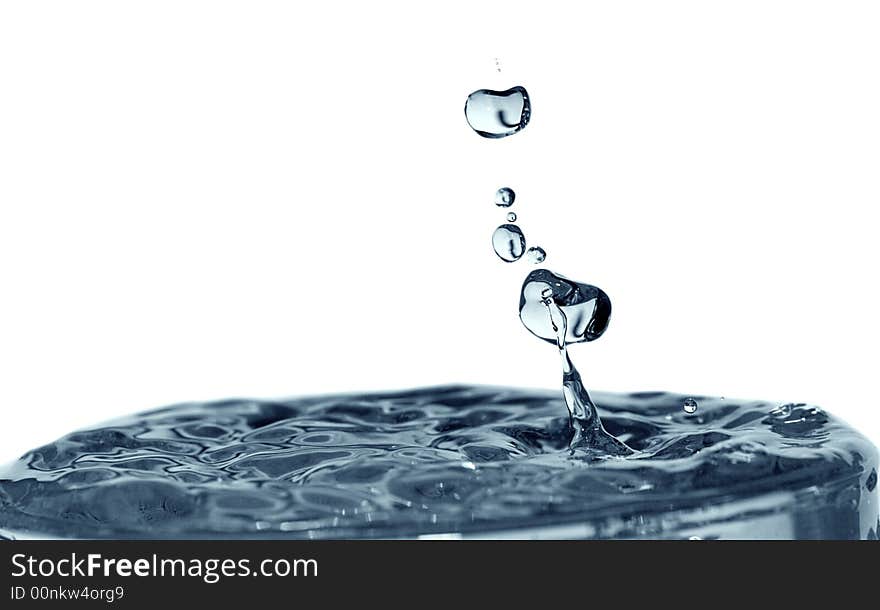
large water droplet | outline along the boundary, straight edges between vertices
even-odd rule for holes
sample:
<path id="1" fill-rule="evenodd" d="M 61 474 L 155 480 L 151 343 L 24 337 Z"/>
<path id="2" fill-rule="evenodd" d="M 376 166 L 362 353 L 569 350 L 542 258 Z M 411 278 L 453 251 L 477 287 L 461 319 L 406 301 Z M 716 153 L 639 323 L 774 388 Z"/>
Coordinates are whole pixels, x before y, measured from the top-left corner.
<path id="1" fill-rule="evenodd" d="M 608 325 L 611 313 L 611 303 L 609 297 L 599 288 L 586 284 L 578 283 L 544 269 L 538 269 L 530 273 L 526 278 L 522 287 L 519 308 L 520 319 L 529 331 L 548 342 L 557 344 L 557 335 L 547 311 L 545 299 L 549 296 L 565 316 L 566 322 L 565 344 L 595 340 L 603 334 Z"/>
<path id="2" fill-rule="evenodd" d="M 498 227 L 493 234 L 492 239 L 493 248 L 498 256 L 503 260 L 507 262 L 513 262 L 522 257 L 525 251 L 526 241 L 524 235 L 518 226 L 511 224 L 506 224 Z"/>
<path id="3" fill-rule="evenodd" d="M 495 205 L 502 207 L 510 207 L 514 203 L 516 195 L 512 189 L 508 187 L 502 187 L 496 191 L 495 198 Z"/>
<path id="4" fill-rule="evenodd" d="M 477 134 L 487 138 L 501 138 L 512 135 L 525 128 L 529 121 L 531 112 L 530 103 L 527 91 L 520 85 L 504 91 L 498 91 L 483 89 L 475 91 L 468 96 L 465 107 L 465 113 L 468 123 Z"/>
<path id="5" fill-rule="evenodd" d="M 694 414 L 698 409 L 698 404 L 696 400 L 692 398 L 689 398 L 684 401 L 683 405 L 683 409 L 686 413 L 690 414 Z"/>
<path id="6" fill-rule="evenodd" d="M 563 382 L 563 397 L 569 412 L 572 435 L 569 445 L 571 450 L 589 459 L 602 459 L 612 456 L 624 456 L 634 454 L 633 449 L 607 432 L 602 424 L 596 407 L 582 381 L 581 375 L 571 360 L 567 350 L 569 322 L 567 315 L 555 300 L 554 285 L 562 282 L 553 281 L 548 283 L 539 280 L 529 285 L 529 291 L 540 288 L 540 303 L 546 307 L 549 325 L 555 333 L 557 346 L 562 360 Z M 553 276 L 555 280 L 565 280 L 559 276 Z M 523 323 L 534 332 L 524 318 Z M 525 284 L 523 293 L 527 292 Z M 529 277 L 536 275 L 534 271 Z"/>
<path id="7" fill-rule="evenodd" d="M 533 264 L 539 264 L 543 262 L 546 258 L 546 253 L 544 249 L 538 246 L 530 247 L 527 251 L 527 259 Z"/>

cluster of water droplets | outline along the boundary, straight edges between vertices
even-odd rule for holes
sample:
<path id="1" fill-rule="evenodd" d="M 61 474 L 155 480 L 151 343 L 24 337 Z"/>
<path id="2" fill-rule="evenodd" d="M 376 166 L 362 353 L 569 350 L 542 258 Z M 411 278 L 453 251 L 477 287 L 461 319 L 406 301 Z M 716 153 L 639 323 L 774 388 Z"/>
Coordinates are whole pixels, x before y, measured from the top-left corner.
<path id="1" fill-rule="evenodd" d="M 600 288 L 572 281 L 545 269 L 540 269 L 530 273 L 526 278 L 521 291 L 519 310 L 521 320 L 526 328 L 537 336 L 556 345 L 562 358 L 563 394 L 568 408 L 572 432 L 570 447 L 574 450 L 583 450 L 596 457 L 630 455 L 634 450 L 605 431 L 592 400 L 568 354 L 567 347 L 570 343 L 591 341 L 601 336 L 608 324 L 611 310 L 610 299 Z M 485 138 L 498 139 L 512 135 L 526 128 L 531 116 L 530 98 L 524 87 L 516 86 L 504 91 L 478 90 L 469 95 L 465 107 L 467 122 L 477 134 Z M 546 251 L 538 246 L 527 247 L 525 235 L 516 222 L 517 214 L 510 210 L 506 216 L 507 223 L 498 226 L 492 234 L 492 244 L 497 257 L 506 262 L 514 262 L 525 256 L 532 264 L 542 264 L 546 259 Z M 516 200 L 516 192 L 506 185 L 495 192 L 495 205 L 509 209 Z"/>
<path id="2" fill-rule="evenodd" d="M 496 228 L 492 236 L 492 245 L 497 256 L 506 262 L 515 262 L 525 255 L 527 260 L 534 264 L 541 264 L 546 258 L 546 253 L 544 249 L 538 246 L 526 247 L 526 238 L 521 228 L 515 224 L 519 216 L 513 211 L 508 211 L 506 215 L 507 223 Z M 495 205 L 506 209 L 512 206 L 516 198 L 514 190 L 509 187 L 502 187 L 497 190 L 495 196 Z"/>
<path id="3" fill-rule="evenodd" d="M 563 392 L 573 431 L 571 445 L 572 449 L 585 449 L 598 456 L 624 455 L 634 453 L 631 449 L 604 430 L 593 402 L 567 352 L 567 344 L 591 341 L 601 336 L 608 324 L 611 308 L 609 297 L 597 287 L 572 281 L 548 270 L 540 269 L 529 274 L 522 287 L 520 301 L 520 319 L 528 330 L 540 338 L 556 344 L 562 358 Z M 528 124 L 531 117 L 531 102 L 526 89 L 520 85 L 503 91 L 480 89 L 469 95 L 465 105 L 465 114 L 468 123 L 477 134 L 485 138 L 501 139 L 522 131 Z M 524 256 L 530 263 L 538 265 L 546 260 L 546 251 L 539 246 L 528 247 L 525 235 L 517 223 L 518 214 L 511 210 L 506 215 L 507 222 L 497 227 L 492 235 L 492 244 L 497 257 L 506 262 L 516 262 Z M 507 209 L 515 204 L 516 192 L 505 185 L 496 191 L 494 201 L 497 206 Z M 687 415 L 694 415 L 699 407 L 696 400 L 688 397 L 681 407 Z"/>
<path id="4" fill-rule="evenodd" d="M 465 106 L 465 114 L 468 123 L 475 132 L 485 138 L 500 139 L 522 131 L 527 125 L 531 116 L 531 103 L 526 89 L 519 85 L 503 91 L 484 89 L 477 90 L 468 96 Z M 495 229 L 492 236 L 492 243 L 494 250 L 500 259 L 506 262 L 514 262 L 526 255 L 527 260 L 534 264 L 541 264 L 546 258 L 546 250 L 537 246 L 527 248 L 525 235 L 520 227 L 515 224 L 519 215 L 513 211 L 508 211 L 505 216 L 506 222 Z M 510 208 L 516 200 L 516 193 L 512 188 L 505 186 L 496 191 L 494 200 L 496 205 L 503 208 Z"/>

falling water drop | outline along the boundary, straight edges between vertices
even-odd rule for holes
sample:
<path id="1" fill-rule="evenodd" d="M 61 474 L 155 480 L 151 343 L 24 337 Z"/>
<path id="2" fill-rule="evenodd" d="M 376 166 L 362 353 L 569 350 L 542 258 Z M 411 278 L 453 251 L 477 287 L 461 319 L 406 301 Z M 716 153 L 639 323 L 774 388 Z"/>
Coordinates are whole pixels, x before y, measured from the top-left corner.
<path id="1" fill-rule="evenodd" d="M 506 217 L 509 223 L 510 222 L 515 222 L 517 219 L 517 214 L 514 212 L 509 212 Z"/>
<path id="2" fill-rule="evenodd" d="M 527 251 L 527 259 L 533 264 L 539 264 L 543 262 L 546 258 L 546 253 L 544 249 L 538 246 L 530 247 Z"/>
<path id="3" fill-rule="evenodd" d="M 695 414 L 698 408 L 698 404 L 696 400 L 692 398 L 689 398 L 684 401 L 683 405 L 683 409 L 686 413 L 691 414 Z"/>
<path id="4" fill-rule="evenodd" d="M 475 91 L 468 96 L 465 107 L 465 114 L 469 125 L 481 137 L 496 139 L 506 137 L 523 130 L 527 125 L 530 119 L 531 110 L 528 92 L 522 86 L 517 86 L 504 91 L 498 91 L 483 89 Z"/>
<path id="5" fill-rule="evenodd" d="M 492 238 L 493 247 L 497 255 L 506 262 L 514 262 L 522 257 L 526 248 L 526 242 L 525 237 L 521 230 L 517 225 L 511 224 L 505 224 L 498 227 L 494 232 Z"/>
<path id="6" fill-rule="evenodd" d="M 514 203 L 516 195 L 512 189 L 508 187 L 502 187 L 496 191 L 495 198 L 495 204 L 500 207 L 510 207 Z"/>

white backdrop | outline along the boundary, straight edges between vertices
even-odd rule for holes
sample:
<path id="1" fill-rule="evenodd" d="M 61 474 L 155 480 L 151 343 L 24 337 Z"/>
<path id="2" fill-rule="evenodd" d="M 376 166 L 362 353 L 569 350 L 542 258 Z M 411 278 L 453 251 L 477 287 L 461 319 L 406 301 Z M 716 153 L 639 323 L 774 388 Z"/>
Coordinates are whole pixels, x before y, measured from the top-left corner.
<path id="1" fill-rule="evenodd" d="M 880 441 L 880 412 L 875 403 L 880 300 L 876 211 L 880 198 L 880 3 L 844 1 L 484 2 L 465 5 L 373 2 L 152 2 L 4 2 L 0 11 L 0 461 L 69 431 L 132 411 L 174 402 L 235 396 L 276 396 L 460 382 L 556 387 L 561 377 L 555 352 L 522 328 L 516 314 L 518 290 L 529 263 L 504 264 L 491 252 L 490 235 L 504 215 L 491 201 L 496 187 L 509 184 L 519 194 L 514 209 L 528 238 L 547 249 L 549 269 L 605 288 L 615 304 L 611 328 L 600 341 L 571 350 L 590 387 L 608 390 L 657 389 L 821 404 Z M 479 138 L 467 128 L 461 108 L 470 90 L 527 86 L 533 102 L 532 122 L 523 133 L 497 142 Z"/>

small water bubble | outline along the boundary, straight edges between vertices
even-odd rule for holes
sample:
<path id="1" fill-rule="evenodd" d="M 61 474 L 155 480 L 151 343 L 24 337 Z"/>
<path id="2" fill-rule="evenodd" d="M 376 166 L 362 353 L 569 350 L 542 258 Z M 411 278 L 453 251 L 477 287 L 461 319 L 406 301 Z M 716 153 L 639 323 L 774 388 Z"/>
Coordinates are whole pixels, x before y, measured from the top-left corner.
<path id="1" fill-rule="evenodd" d="M 535 264 L 539 264 L 543 262 L 546 258 L 546 253 L 544 249 L 538 246 L 530 247 L 527 252 L 527 257 L 530 263 Z"/>
<path id="2" fill-rule="evenodd" d="M 698 409 L 698 404 L 696 400 L 692 398 L 689 398 L 684 401 L 683 405 L 683 409 L 686 413 L 690 414 L 694 414 Z"/>
<path id="3" fill-rule="evenodd" d="M 509 212 L 506 217 L 509 223 L 510 222 L 515 222 L 517 219 L 517 214 L 513 212 Z"/>
<path id="4" fill-rule="evenodd" d="M 687 539 L 691 541 L 696 541 L 703 540 L 700 536 L 691 536 Z"/>
<path id="5" fill-rule="evenodd" d="M 497 255 L 506 262 L 513 262 L 520 259 L 525 252 L 526 242 L 525 238 L 521 230 L 517 225 L 511 224 L 506 224 L 498 227 L 494 232 L 492 238 L 493 247 Z"/>
<path id="6" fill-rule="evenodd" d="M 497 190 L 495 196 L 495 205 L 502 207 L 510 207 L 514 203 L 516 195 L 512 188 L 506 187 L 502 187 Z"/>
<path id="7" fill-rule="evenodd" d="M 464 110 L 468 124 L 480 136 L 494 139 L 506 137 L 523 130 L 529 122 L 531 110 L 528 92 L 522 86 L 517 86 L 504 91 L 498 91 L 483 89 L 475 91 L 468 96 Z"/>

